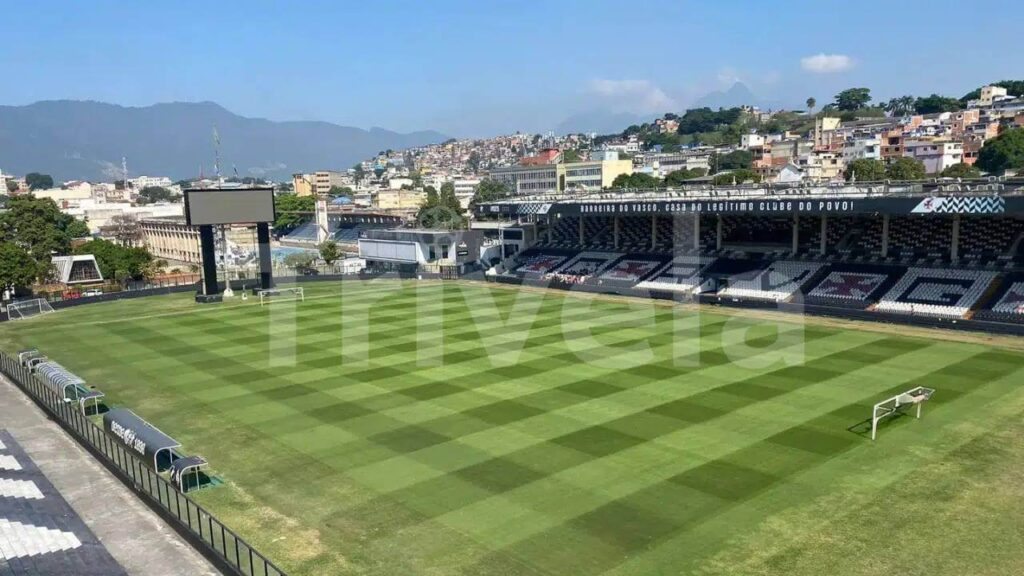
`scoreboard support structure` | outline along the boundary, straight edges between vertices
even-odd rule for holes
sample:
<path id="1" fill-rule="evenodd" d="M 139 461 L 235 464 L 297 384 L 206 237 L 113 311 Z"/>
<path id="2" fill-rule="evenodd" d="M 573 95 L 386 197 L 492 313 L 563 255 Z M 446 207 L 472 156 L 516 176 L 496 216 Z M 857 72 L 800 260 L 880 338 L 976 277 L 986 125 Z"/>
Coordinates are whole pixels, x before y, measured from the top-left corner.
<path id="1" fill-rule="evenodd" d="M 223 296 L 217 277 L 216 244 L 214 226 L 229 224 L 256 224 L 260 289 L 265 290 L 273 287 L 269 223 L 275 220 L 276 216 L 273 188 L 206 188 L 184 190 L 186 223 L 198 227 L 199 231 L 203 278 L 201 289 L 194 300 L 199 303 L 222 302 Z"/>

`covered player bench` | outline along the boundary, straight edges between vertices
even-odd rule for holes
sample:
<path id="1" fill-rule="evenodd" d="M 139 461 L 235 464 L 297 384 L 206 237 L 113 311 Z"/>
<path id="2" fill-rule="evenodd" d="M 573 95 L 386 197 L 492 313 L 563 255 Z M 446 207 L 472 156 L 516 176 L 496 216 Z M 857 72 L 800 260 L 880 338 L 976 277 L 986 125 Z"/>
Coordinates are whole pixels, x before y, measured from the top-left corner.
<path id="1" fill-rule="evenodd" d="M 83 414 L 87 413 L 87 405 L 91 402 L 95 413 L 99 413 L 99 405 L 104 396 L 102 392 L 88 387 L 85 381 L 56 362 L 43 358 L 29 354 L 23 363 L 27 362 L 27 366 L 41 379 L 44 385 L 66 402 L 74 402 L 78 403 Z M 18 354 L 21 360 L 22 354 Z"/>
<path id="2" fill-rule="evenodd" d="M 194 473 L 198 484 L 199 469 L 207 464 L 206 460 L 198 456 L 183 456 L 176 451 L 181 447 L 179 442 L 169 436 L 128 409 L 113 409 L 104 414 L 104 430 L 120 443 L 138 456 L 158 473 L 169 471 L 173 482 L 184 492 L 185 488 L 184 477 L 189 472 Z"/>

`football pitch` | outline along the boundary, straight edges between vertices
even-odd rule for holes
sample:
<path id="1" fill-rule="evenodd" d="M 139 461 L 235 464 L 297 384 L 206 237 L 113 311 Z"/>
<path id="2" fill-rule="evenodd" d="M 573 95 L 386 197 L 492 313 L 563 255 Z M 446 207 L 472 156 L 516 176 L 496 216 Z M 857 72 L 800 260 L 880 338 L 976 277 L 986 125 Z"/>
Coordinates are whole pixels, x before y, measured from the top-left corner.
<path id="1" fill-rule="evenodd" d="M 716 312 L 649 302 L 471 283 L 308 283 L 304 302 L 279 301 L 262 308 L 256 299 L 200 307 L 186 294 L 89 305 L 30 320 L 0 324 L 0 344 L 7 352 L 35 346 L 104 391 L 111 406 L 129 407 L 207 459 L 224 485 L 195 492 L 195 499 L 293 575 L 734 575 L 1024 574 L 1024 355 L 1011 339 L 990 343 L 905 336 L 899 326 L 860 331 L 838 322 L 783 320 L 742 311 Z M 873 403 L 916 386 L 936 388 L 919 421 L 907 415 L 882 423 L 875 443 L 866 433 Z"/>

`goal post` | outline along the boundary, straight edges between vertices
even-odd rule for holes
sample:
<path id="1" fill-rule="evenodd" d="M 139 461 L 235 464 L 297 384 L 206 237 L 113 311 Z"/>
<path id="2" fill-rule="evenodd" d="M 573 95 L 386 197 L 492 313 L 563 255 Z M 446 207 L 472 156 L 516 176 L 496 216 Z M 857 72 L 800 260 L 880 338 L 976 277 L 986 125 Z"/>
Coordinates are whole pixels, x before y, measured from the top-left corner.
<path id="1" fill-rule="evenodd" d="M 873 408 L 871 423 L 871 439 L 876 440 L 878 423 L 882 419 L 902 412 L 902 408 L 906 406 L 915 406 L 915 418 L 921 418 L 923 403 L 930 399 L 934 393 L 934 389 L 919 386 L 875 404 Z"/>
<path id="2" fill-rule="evenodd" d="M 261 307 L 283 297 L 292 296 L 293 300 L 304 302 L 304 287 L 294 287 L 290 288 L 275 288 L 262 290 L 258 291 Z"/>
<path id="3" fill-rule="evenodd" d="M 7 306 L 8 316 L 10 320 L 19 320 L 26 319 L 53 312 L 54 310 L 48 301 L 42 298 L 33 298 L 35 299 L 23 300 L 9 303 Z"/>

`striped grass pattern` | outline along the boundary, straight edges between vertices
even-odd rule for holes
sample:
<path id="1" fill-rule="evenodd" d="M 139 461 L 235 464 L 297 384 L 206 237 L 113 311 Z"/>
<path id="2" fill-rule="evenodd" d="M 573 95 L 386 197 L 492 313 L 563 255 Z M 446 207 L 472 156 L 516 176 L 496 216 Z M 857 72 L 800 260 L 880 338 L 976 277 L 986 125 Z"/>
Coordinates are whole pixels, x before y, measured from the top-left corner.
<path id="1" fill-rule="evenodd" d="M 201 308 L 182 295 L 86 306 L 2 329 L 0 346 L 36 346 L 105 391 L 112 404 L 130 407 L 210 461 L 227 485 L 197 493 L 197 500 L 293 574 L 625 575 L 662 574 L 877 574 L 880 568 L 918 574 L 1022 573 L 1021 531 L 1012 529 L 1014 488 L 995 480 L 1023 470 L 1024 354 L 990 347 L 809 324 L 768 321 L 653 304 L 464 284 L 354 283 L 313 285 L 302 303 L 277 302 L 263 309 L 251 300 Z M 938 390 L 921 421 L 901 417 L 882 425 L 877 443 L 867 441 L 865 422 L 875 401 L 921 384 Z M 953 550 L 945 544 L 955 533 L 972 552 Z M 887 554 L 895 541 L 915 552 Z"/>

